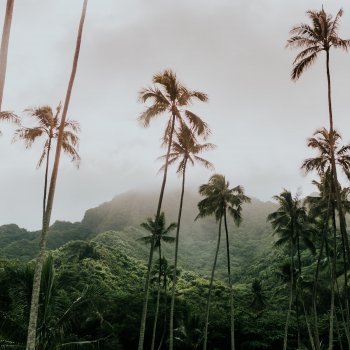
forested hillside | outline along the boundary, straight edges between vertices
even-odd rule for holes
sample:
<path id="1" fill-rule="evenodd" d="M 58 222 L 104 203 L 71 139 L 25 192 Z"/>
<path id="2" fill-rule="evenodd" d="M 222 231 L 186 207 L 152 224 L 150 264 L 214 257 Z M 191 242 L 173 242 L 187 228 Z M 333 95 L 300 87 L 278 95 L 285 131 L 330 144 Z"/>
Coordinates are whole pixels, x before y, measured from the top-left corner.
<path id="1" fill-rule="evenodd" d="M 50 227 L 48 242 L 48 249 L 55 249 L 72 240 L 89 240 L 94 238 L 103 243 L 115 245 L 118 240 L 124 242 L 133 248 L 128 250 L 129 255 L 146 262 L 149 249 L 139 238 L 147 235 L 147 231 L 141 228 L 140 224 L 153 215 L 156 197 L 154 193 L 128 192 L 114 197 L 112 201 L 104 203 L 97 207 L 87 210 L 81 223 L 73 223 L 57 221 Z M 229 228 L 232 241 L 232 262 L 235 281 L 239 279 L 243 271 L 266 251 L 270 249 L 273 241 L 272 233 L 270 224 L 266 221 L 267 215 L 275 209 L 276 205 L 271 202 L 262 202 L 256 199 L 244 206 L 242 223 L 238 228 L 229 221 Z M 187 192 L 184 206 L 183 223 L 181 232 L 180 267 L 209 276 L 214 255 L 217 232 L 217 225 L 214 218 L 199 219 L 194 221 L 198 213 L 197 204 L 200 197 L 192 192 Z M 29 232 L 12 224 L 0 226 L 0 252 L 1 256 L 26 260 L 34 258 L 37 253 L 40 231 Z M 176 221 L 179 197 L 177 192 L 172 192 L 167 195 L 164 205 L 167 224 Z M 224 251 L 224 246 L 222 246 L 218 264 L 218 276 L 225 279 L 226 273 L 226 263 Z M 172 261 L 172 251 L 174 247 L 164 244 L 164 255 Z"/>

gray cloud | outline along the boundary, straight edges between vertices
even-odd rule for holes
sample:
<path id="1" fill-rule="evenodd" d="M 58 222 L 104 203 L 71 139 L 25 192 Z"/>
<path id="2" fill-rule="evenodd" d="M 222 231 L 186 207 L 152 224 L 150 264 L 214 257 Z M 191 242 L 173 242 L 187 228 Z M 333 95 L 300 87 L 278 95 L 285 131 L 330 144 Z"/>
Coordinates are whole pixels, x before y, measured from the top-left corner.
<path id="1" fill-rule="evenodd" d="M 208 92 L 210 100 L 208 104 L 195 104 L 192 109 L 205 118 L 214 132 L 210 141 L 219 147 L 205 156 L 216 165 L 216 171 L 225 174 L 232 184 L 242 184 L 250 195 L 268 200 L 284 187 L 294 190 L 300 187 L 305 194 L 313 190 L 310 184 L 311 177 L 303 177 L 299 169 L 302 160 L 312 154 L 306 147 L 306 140 L 316 128 L 327 124 L 325 72 L 323 56 L 296 84 L 289 80 L 291 64 L 296 52 L 284 48 L 291 26 L 307 20 L 304 13 L 308 9 L 319 8 L 319 1 L 272 0 L 236 1 L 216 0 L 167 1 L 161 0 L 104 1 L 90 0 L 88 8 L 78 72 L 69 111 L 70 118 L 80 121 L 82 128 L 80 150 L 83 163 L 78 171 L 65 159 L 62 163 L 52 219 L 80 220 L 85 209 L 110 199 L 116 194 L 134 188 L 154 188 L 158 190 L 160 179 L 156 174 L 161 164 L 155 159 L 165 151 L 159 147 L 165 118 L 161 117 L 147 129 L 143 129 L 135 120 L 144 107 L 137 102 L 137 93 L 141 87 L 149 85 L 153 74 L 167 68 L 173 68 L 186 86 Z M 16 3 L 15 7 L 4 101 L 4 108 L 19 112 L 30 106 L 48 104 L 55 106 L 63 99 L 70 72 L 76 33 L 82 1 L 65 1 L 29 0 Z M 14 127 L 1 124 L 4 135 L 0 140 L 0 155 L 3 166 L 0 185 L 0 224 L 14 222 L 29 228 L 39 228 L 42 190 L 43 170 L 34 170 L 40 150 L 39 144 L 26 152 L 22 144 L 9 144 Z M 349 135 L 347 86 L 350 80 L 349 57 L 343 53 L 333 53 L 332 58 L 333 88 L 336 124 L 342 131 L 345 143 L 350 141 Z M 325 9 L 334 13 L 342 5 L 345 11 L 341 27 L 343 37 L 350 37 L 350 7 L 348 2 L 324 0 Z M 188 186 L 194 190 L 209 177 L 210 173 L 202 169 L 189 170 Z M 177 188 L 179 180 L 173 173 L 168 181 L 172 188 Z"/>

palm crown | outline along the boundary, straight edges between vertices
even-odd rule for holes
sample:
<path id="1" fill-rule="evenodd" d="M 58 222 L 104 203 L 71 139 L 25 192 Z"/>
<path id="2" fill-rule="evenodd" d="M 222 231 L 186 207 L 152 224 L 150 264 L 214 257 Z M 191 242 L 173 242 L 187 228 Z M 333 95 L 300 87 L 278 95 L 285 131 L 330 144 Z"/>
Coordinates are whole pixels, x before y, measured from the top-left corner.
<path id="1" fill-rule="evenodd" d="M 344 10 L 340 9 L 334 19 L 333 19 L 332 15 L 326 13 L 322 7 L 322 11 L 308 11 L 306 12 L 312 23 L 311 25 L 303 23 L 292 28 L 290 32 L 291 36 L 287 42 L 287 47 L 304 48 L 296 57 L 293 63 L 293 69 L 291 75 L 292 80 L 297 80 L 305 70 L 313 64 L 317 58 L 319 52 L 324 51 L 329 51 L 331 47 L 347 50 L 350 44 L 350 40 L 341 39 L 338 35 L 340 17 L 342 16 Z"/>
<path id="2" fill-rule="evenodd" d="M 308 236 L 310 232 L 307 229 L 306 225 L 308 221 L 307 211 L 305 207 L 297 196 L 293 197 L 290 191 L 284 190 L 281 194 L 273 197 L 279 203 L 279 208 L 274 212 L 268 215 L 267 220 L 271 222 L 275 234 L 277 233 L 279 237 L 275 244 L 278 246 L 288 244 L 286 243 L 291 243 L 294 248 L 297 243 L 297 239 L 301 238 L 307 247 L 313 250 L 313 245 Z"/>
<path id="3" fill-rule="evenodd" d="M 150 232 L 150 235 L 140 238 L 145 244 L 151 244 L 153 239 L 154 248 L 161 245 L 161 241 L 168 243 L 173 243 L 175 239 L 174 237 L 170 237 L 167 235 L 177 227 L 176 223 L 171 223 L 167 228 L 165 219 L 164 212 L 162 212 L 159 217 L 158 221 L 151 219 L 153 218 L 148 218 L 146 222 L 141 223 L 141 227 Z"/>
<path id="4" fill-rule="evenodd" d="M 244 189 L 240 186 L 229 189 L 229 183 L 222 174 L 215 174 L 210 177 L 208 184 L 204 184 L 200 186 L 199 191 L 201 195 L 206 197 L 198 203 L 199 214 L 198 214 L 197 218 L 214 214 L 217 221 L 222 217 L 227 209 L 233 218 L 235 223 L 239 225 L 241 221 L 242 204 L 245 202 L 250 202 L 250 198 L 244 195 Z"/>
<path id="5" fill-rule="evenodd" d="M 198 116 L 187 109 L 182 109 L 191 104 L 196 99 L 205 103 L 208 99 L 206 94 L 202 92 L 188 89 L 178 81 L 175 73 L 171 70 L 166 70 L 162 73 L 156 74 L 153 77 L 153 82 L 154 86 L 143 89 L 139 92 L 139 99 L 143 102 L 152 101 L 151 105 L 138 117 L 139 121 L 146 127 L 148 127 L 152 119 L 166 112 L 169 112 L 171 116 L 168 121 L 163 138 L 164 142 L 167 143 L 171 135 L 172 123 L 174 117 L 181 125 L 185 119 L 189 122 L 190 126 L 197 135 L 207 136 L 209 133 L 209 129 L 206 123 Z M 182 117 L 184 113 L 185 118 Z"/>
<path id="6" fill-rule="evenodd" d="M 171 149 L 169 156 L 169 166 L 179 160 L 179 163 L 177 169 L 177 173 L 181 174 L 184 172 L 187 162 L 190 162 L 193 166 L 197 162 L 204 166 L 206 168 L 213 169 L 213 165 L 214 164 L 197 155 L 206 150 L 214 149 L 216 146 L 210 143 L 200 144 L 197 141 L 192 132 L 186 125 L 182 124 L 180 128 L 176 133 L 176 137 L 172 144 Z M 162 170 L 164 169 L 165 165 L 163 165 L 161 169 Z M 161 158 L 165 158 L 167 156 L 162 156 Z"/>
<path id="7" fill-rule="evenodd" d="M 51 147 L 52 139 L 57 139 L 61 121 L 60 114 L 61 107 L 58 106 L 54 115 L 51 106 L 43 106 L 37 108 L 27 109 L 26 111 L 37 121 L 38 125 L 32 128 L 26 127 L 22 127 L 16 130 L 14 140 L 21 139 L 25 141 L 26 148 L 30 148 L 37 138 L 45 135 L 46 139 L 44 143 L 43 151 L 39 160 L 37 167 L 41 166 Z M 70 156 L 72 161 L 79 165 L 80 157 L 77 151 L 79 140 L 79 138 L 76 133 L 80 131 L 80 127 L 78 122 L 71 120 L 66 120 L 64 127 L 63 140 L 62 147 L 65 153 L 66 153 Z"/>
<path id="8" fill-rule="evenodd" d="M 324 128 L 318 130 L 314 133 L 314 137 L 308 139 L 308 147 L 318 150 L 318 154 L 316 157 L 307 159 L 303 162 L 302 167 L 307 172 L 315 170 L 321 175 L 325 174 L 326 172 L 330 171 L 332 163 L 332 152 L 331 145 L 333 142 L 333 148 L 335 163 L 339 165 L 345 173 L 350 180 L 350 145 L 346 145 L 342 146 L 339 145 L 341 138 L 340 134 L 335 130 L 330 132 Z"/>

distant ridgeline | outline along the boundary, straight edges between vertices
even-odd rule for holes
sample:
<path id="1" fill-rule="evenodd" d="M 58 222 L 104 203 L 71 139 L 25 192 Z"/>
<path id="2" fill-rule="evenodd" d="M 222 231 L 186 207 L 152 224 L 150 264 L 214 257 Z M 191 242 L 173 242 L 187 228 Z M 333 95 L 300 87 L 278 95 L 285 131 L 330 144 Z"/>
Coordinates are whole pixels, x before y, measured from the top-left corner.
<path id="1" fill-rule="evenodd" d="M 50 228 L 48 243 L 48 248 L 52 250 L 62 246 L 69 241 L 80 240 L 90 240 L 109 245 L 119 245 L 121 250 L 131 257 L 141 260 L 146 261 L 149 249 L 145 244 L 137 239 L 149 234 L 139 226 L 149 217 L 153 217 L 156 206 L 156 194 L 149 193 L 130 192 L 119 195 L 95 208 L 87 210 L 82 221 L 74 223 L 57 221 Z M 242 224 L 238 228 L 234 226 L 232 220 L 229 219 L 229 227 L 232 249 L 232 263 L 234 278 L 238 280 L 242 270 L 250 266 L 266 250 L 271 250 L 272 240 L 270 224 L 266 222 L 267 215 L 276 209 L 276 205 L 270 202 L 263 202 L 253 198 L 252 203 L 244 206 Z M 213 259 L 217 234 L 217 225 L 213 218 L 195 220 L 198 213 L 197 204 L 200 199 L 198 195 L 186 193 L 180 233 L 180 267 L 187 270 L 193 270 L 201 274 L 209 276 Z M 38 250 L 39 236 L 40 231 L 30 232 L 13 224 L 0 226 L 0 256 L 7 258 L 17 258 L 23 260 L 29 260 L 35 257 Z M 177 216 L 179 196 L 176 192 L 167 194 L 163 207 L 167 224 L 176 221 Z M 224 245 L 222 245 L 222 252 L 219 257 L 217 273 L 217 278 L 226 276 L 226 261 L 224 251 Z M 164 255 L 171 261 L 173 247 L 163 244 Z"/>

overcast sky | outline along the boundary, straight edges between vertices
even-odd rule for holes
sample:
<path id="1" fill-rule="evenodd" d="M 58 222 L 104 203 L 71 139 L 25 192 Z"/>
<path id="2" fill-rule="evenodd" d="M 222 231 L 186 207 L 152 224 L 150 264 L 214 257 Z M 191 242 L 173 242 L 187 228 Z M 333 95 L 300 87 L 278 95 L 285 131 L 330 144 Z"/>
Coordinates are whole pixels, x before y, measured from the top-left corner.
<path id="1" fill-rule="evenodd" d="M 155 159 L 166 152 L 160 148 L 160 140 L 166 118 L 162 116 L 145 129 L 138 124 L 137 117 L 145 108 L 137 99 L 139 89 L 151 85 L 152 75 L 170 67 L 176 72 L 178 79 L 191 89 L 201 90 L 209 95 L 209 103 L 197 103 L 190 107 L 208 122 L 212 130 L 210 141 L 218 146 L 216 150 L 206 153 L 205 157 L 214 163 L 216 172 L 226 175 L 232 185 L 243 185 L 248 195 L 267 201 L 284 188 L 306 195 L 314 190 L 310 182 L 314 176 L 304 176 L 300 170 L 301 161 L 314 153 L 306 147 L 306 140 L 317 128 L 328 125 L 326 90 L 325 57 L 321 54 L 315 65 L 306 72 L 297 83 L 290 81 L 291 65 L 297 51 L 284 48 L 292 25 L 308 21 L 305 12 L 310 9 L 320 9 L 321 1 L 311 0 L 89 0 L 78 69 L 68 115 L 81 123 L 80 153 L 82 160 L 79 171 L 64 157 L 61 163 L 52 220 L 81 221 L 85 210 L 110 200 L 119 193 L 134 189 L 160 189 L 161 175 L 156 173 L 162 164 Z M 30 118 L 22 111 L 29 107 L 45 105 L 57 106 L 64 98 L 71 67 L 82 0 L 15 0 L 9 50 L 8 65 L 2 109 L 14 111 L 23 117 L 23 124 L 30 124 Z M 28 229 L 39 229 L 41 224 L 41 205 L 43 185 L 43 169 L 35 169 L 43 145 L 41 140 L 27 151 L 21 142 L 10 144 L 15 127 L 2 122 L 0 129 L 4 133 L 0 140 L 0 224 L 15 223 Z M 335 125 L 341 132 L 344 142 L 350 142 L 349 110 L 350 56 L 343 52 L 331 52 Z M 325 10 L 334 14 L 343 6 L 344 12 L 340 29 L 340 37 L 350 38 L 350 5 L 348 1 L 323 0 Z M 195 168 L 188 171 L 188 188 L 196 191 L 199 185 L 206 182 L 211 174 L 207 169 Z M 180 182 L 173 170 L 168 184 L 174 189 L 179 188 Z M 1 29 L 7 1 L 0 0 Z"/>

